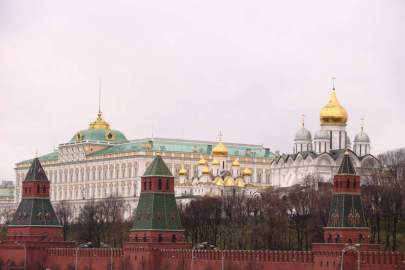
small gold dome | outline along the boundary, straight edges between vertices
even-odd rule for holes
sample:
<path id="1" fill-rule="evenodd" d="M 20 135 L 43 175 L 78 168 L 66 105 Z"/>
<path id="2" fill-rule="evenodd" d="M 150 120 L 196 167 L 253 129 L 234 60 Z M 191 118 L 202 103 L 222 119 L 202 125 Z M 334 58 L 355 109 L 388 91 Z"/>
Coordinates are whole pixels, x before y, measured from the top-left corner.
<path id="1" fill-rule="evenodd" d="M 235 186 L 235 183 L 234 178 L 230 177 L 232 176 L 227 176 L 226 178 L 225 176 L 224 182 L 224 186 Z"/>
<path id="2" fill-rule="evenodd" d="M 243 171 L 243 176 L 251 176 L 252 174 L 252 170 L 249 168 L 245 168 Z"/>
<path id="3" fill-rule="evenodd" d="M 217 160 L 215 158 L 212 162 L 212 165 L 219 166 L 220 164 L 221 163 Z"/>
<path id="4" fill-rule="evenodd" d="M 89 124 L 89 128 L 92 129 L 96 129 L 100 128 L 109 129 L 110 127 L 109 123 L 105 121 L 102 117 L 102 114 L 100 110 L 97 115 L 97 119 Z"/>
<path id="5" fill-rule="evenodd" d="M 184 167 L 184 165 L 182 165 L 179 171 L 179 176 L 186 176 L 187 175 L 187 171 Z"/>
<path id="6" fill-rule="evenodd" d="M 216 186 L 224 186 L 224 182 L 222 178 L 220 177 L 216 177 L 213 182 Z"/>
<path id="7" fill-rule="evenodd" d="M 345 109 L 339 102 L 336 96 L 336 92 L 334 88 L 333 89 L 330 95 L 330 99 L 327 105 L 322 108 L 320 112 L 320 117 L 321 125 L 344 125 L 347 123 L 348 117 L 347 111 Z"/>
<path id="8" fill-rule="evenodd" d="M 235 184 L 237 187 L 244 188 L 246 185 L 243 179 L 239 177 L 239 178 L 236 179 Z"/>
<path id="9" fill-rule="evenodd" d="M 203 158 L 202 158 L 198 161 L 198 165 L 202 165 L 203 166 L 207 165 L 207 161 Z"/>
<path id="10" fill-rule="evenodd" d="M 208 166 L 204 166 L 202 170 L 202 174 L 206 175 L 211 173 L 209 167 Z"/>
<path id="11" fill-rule="evenodd" d="M 232 162 L 232 166 L 237 167 L 241 166 L 240 165 L 239 161 L 236 159 Z"/>
<path id="12" fill-rule="evenodd" d="M 227 156 L 228 154 L 228 150 L 226 146 L 221 142 L 219 142 L 213 149 L 212 151 L 213 155 L 218 156 Z"/>

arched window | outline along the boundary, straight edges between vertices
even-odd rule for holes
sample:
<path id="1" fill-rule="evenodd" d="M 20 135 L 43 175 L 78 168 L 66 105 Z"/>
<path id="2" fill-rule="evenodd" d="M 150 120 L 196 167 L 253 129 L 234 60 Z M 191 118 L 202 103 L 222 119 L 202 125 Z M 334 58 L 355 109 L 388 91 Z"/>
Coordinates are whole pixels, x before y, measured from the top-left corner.
<path id="1" fill-rule="evenodd" d="M 152 181 L 150 180 L 148 180 L 149 186 L 149 190 L 152 190 Z"/>
<path id="2" fill-rule="evenodd" d="M 172 240 L 171 238 L 172 242 L 176 242 L 176 236 L 174 233 L 172 236 Z"/>
<path id="3" fill-rule="evenodd" d="M 350 186 L 350 182 L 351 181 L 347 180 L 346 187 L 349 188 Z"/>
<path id="4" fill-rule="evenodd" d="M 144 234 L 143 239 L 144 242 L 147 242 L 147 239 L 146 234 Z"/>
<path id="5" fill-rule="evenodd" d="M 354 178 L 353 183 L 353 188 L 356 188 L 356 180 Z"/>
<path id="6" fill-rule="evenodd" d="M 37 185 L 37 193 L 40 193 L 40 187 L 41 186 Z"/>
<path id="7" fill-rule="evenodd" d="M 143 188 L 145 191 L 147 188 L 147 184 L 145 180 L 143 182 L 144 187 Z"/>
<path id="8" fill-rule="evenodd" d="M 363 236 L 364 235 L 360 234 L 358 236 L 358 242 L 361 243 L 363 242 Z"/>
<path id="9" fill-rule="evenodd" d="M 158 242 L 162 242 L 162 234 L 159 234 L 158 237 Z"/>

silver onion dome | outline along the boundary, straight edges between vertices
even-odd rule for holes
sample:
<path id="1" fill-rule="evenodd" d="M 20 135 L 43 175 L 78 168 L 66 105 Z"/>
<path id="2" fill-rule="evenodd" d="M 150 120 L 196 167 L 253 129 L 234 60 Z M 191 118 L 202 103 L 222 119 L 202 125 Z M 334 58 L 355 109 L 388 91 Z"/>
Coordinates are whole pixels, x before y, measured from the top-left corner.
<path id="1" fill-rule="evenodd" d="M 314 140 L 329 140 L 329 136 L 330 136 L 328 131 L 324 130 L 320 130 L 315 133 Z"/>
<path id="2" fill-rule="evenodd" d="M 356 143 L 370 143 L 370 139 L 368 135 L 364 132 L 362 131 L 356 135 L 354 141 Z"/>
<path id="3" fill-rule="evenodd" d="M 312 140 L 312 136 L 309 130 L 305 129 L 305 127 L 302 127 L 302 128 L 298 130 L 295 136 L 295 141 L 310 141 Z"/>

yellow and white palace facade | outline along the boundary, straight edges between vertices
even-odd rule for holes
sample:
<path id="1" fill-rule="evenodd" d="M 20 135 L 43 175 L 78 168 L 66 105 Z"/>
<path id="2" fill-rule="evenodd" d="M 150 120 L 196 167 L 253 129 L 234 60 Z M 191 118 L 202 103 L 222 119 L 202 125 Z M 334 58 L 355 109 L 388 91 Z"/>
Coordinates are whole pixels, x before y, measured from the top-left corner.
<path id="1" fill-rule="evenodd" d="M 331 92 L 329 103 L 320 111 L 320 129 L 313 138 L 310 131 L 303 124 L 296 134 L 293 146 L 293 153 L 280 155 L 261 145 L 224 142 L 220 139 L 216 142 L 177 139 L 151 138 L 128 140 L 122 132 L 111 128 L 109 123 L 103 119 L 101 112 L 98 113 L 96 120 L 90 123 L 88 128 L 76 132 L 68 142 L 62 143 L 52 152 L 39 157 L 51 184 L 51 199 L 56 205 L 63 200 L 69 202 L 76 214 L 84 203 L 90 200 L 98 200 L 113 196 L 125 201 L 127 217 L 135 209 L 140 192 L 140 178 L 155 155 L 160 154 L 176 178 L 176 195 L 179 199 L 210 195 L 220 196 L 227 192 L 240 192 L 250 195 L 259 194 L 260 190 L 270 187 L 286 187 L 298 184 L 308 175 L 314 175 L 325 181 L 329 180 L 336 172 L 346 149 L 353 149 L 350 153 L 357 170 L 362 174 L 367 174 L 377 161 L 370 153 L 370 139 L 363 129 L 355 136 L 353 148 L 346 130 L 348 115 L 344 108 L 337 99 L 334 88 Z M 21 184 L 30 166 L 30 159 L 16 164 L 16 178 L 15 201 L 21 201 Z"/>

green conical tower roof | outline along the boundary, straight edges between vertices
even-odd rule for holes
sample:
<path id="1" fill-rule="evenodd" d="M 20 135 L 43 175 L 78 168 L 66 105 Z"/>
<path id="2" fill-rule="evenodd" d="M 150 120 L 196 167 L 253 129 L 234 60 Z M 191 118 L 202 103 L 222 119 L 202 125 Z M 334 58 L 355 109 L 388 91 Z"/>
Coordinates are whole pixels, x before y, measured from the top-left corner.
<path id="1" fill-rule="evenodd" d="M 172 174 L 163 160 L 160 155 L 157 155 L 152 162 L 148 167 L 145 172 L 143 176 L 145 177 L 150 176 L 160 176 L 173 177 L 173 175 Z"/>
<path id="2" fill-rule="evenodd" d="M 147 168 L 142 178 L 142 182 L 153 182 L 152 189 L 142 190 L 137 208 L 135 221 L 131 231 L 183 231 L 183 229 L 178 211 L 173 188 L 174 179 L 172 174 L 161 157 L 158 154 Z M 160 182 L 161 189 L 157 189 L 157 183 Z M 164 187 L 169 186 L 169 189 Z"/>
<path id="3" fill-rule="evenodd" d="M 48 181 L 47 175 L 46 174 L 38 158 L 34 158 L 26 176 L 25 181 Z"/>
<path id="4" fill-rule="evenodd" d="M 23 183 L 23 189 L 28 189 L 32 190 L 32 196 L 31 193 L 27 195 L 23 194 L 23 197 L 19 205 L 9 226 L 60 226 L 59 222 L 57 218 L 49 198 L 49 182 L 45 172 L 42 167 L 38 158 L 35 158 L 32 162 L 31 166 Z M 30 183 L 30 181 L 35 181 L 35 184 Z M 41 193 L 41 196 L 36 195 Z"/>
<path id="5" fill-rule="evenodd" d="M 356 171 L 353 164 L 350 156 L 348 150 L 346 150 L 345 154 L 342 161 L 338 171 L 338 175 L 356 175 Z"/>

